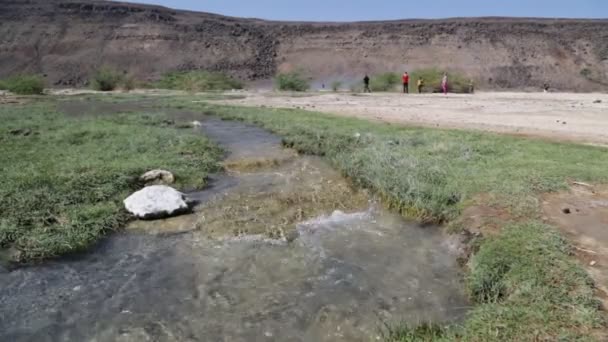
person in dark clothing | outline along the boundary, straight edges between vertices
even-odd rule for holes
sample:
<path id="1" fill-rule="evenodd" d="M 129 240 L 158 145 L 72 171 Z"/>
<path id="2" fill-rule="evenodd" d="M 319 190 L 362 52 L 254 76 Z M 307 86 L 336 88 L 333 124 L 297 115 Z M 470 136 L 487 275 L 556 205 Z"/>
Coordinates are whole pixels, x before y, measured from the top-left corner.
<path id="1" fill-rule="evenodd" d="M 371 89 L 369 88 L 369 84 L 370 80 L 369 76 L 366 74 L 363 80 L 364 82 L 364 92 L 368 92 L 371 93 Z"/>
<path id="2" fill-rule="evenodd" d="M 409 93 L 409 76 L 408 72 L 405 72 L 402 77 L 403 85 L 403 93 Z"/>

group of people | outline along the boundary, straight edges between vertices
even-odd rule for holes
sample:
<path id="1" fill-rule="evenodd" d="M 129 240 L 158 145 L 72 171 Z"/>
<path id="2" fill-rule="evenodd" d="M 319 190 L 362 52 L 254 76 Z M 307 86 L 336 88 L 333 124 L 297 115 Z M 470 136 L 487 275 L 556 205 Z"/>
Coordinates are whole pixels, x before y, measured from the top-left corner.
<path id="1" fill-rule="evenodd" d="M 402 77 L 403 89 L 403 93 L 409 93 L 409 89 L 410 77 L 408 73 L 409 72 L 405 72 Z M 449 87 L 448 84 L 448 74 L 444 72 L 440 86 L 443 93 L 447 95 Z M 370 82 L 370 77 L 366 74 L 363 80 L 364 82 L 364 92 L 368 92 L 371 93 L 371 90 L 369 86 Z M 423 88 L 425 84 L 424 78 L 419 77 L 416 83 L 417 89 L 418 89 L 418 93 L 422 93 Z M 472 80 L 469 85 L 470 92 L 473 92 L 473 85 Z"/>

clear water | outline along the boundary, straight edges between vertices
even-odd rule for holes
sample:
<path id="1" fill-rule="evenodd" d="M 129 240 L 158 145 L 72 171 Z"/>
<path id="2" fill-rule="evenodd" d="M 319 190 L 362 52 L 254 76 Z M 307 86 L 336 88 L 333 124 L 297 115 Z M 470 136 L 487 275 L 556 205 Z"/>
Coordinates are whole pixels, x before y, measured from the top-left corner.
<path id="1" fill-rule="evenodd" d="M 179 233 L 156 235 L 128 232 L 112 235 L 90 252 L 36 266 L 0 272 L 0 341 L 367 341 L 379 339 L 383 323 L 448 322 L 461 319 L 467 307 L 461 284 L 455 249 L 450 240 L 435 227 L 422 227 L 372 204 L 368 210 L 345 213 L 327 207 L 327 214 L 297 225 L 298 237 L 292 242 L 266 239 L 262 236 L 211 238 L 196 230 Z M 269 149 L 255 144 L 260 138 L 275 150 L 280 141 L 258 128 L 213 119 L 204 126 L 210 136 L 230 147 L 233 156 L 267 156 Z M 220 182 L 217 191 L 227 192 L 238 188 L 239 176 L 232 176 L 228 182 Z M 236 132 L 240 138 L 231 145 L 225 141 Z M 214 194 L 213 187 L 205 193 Z"/>

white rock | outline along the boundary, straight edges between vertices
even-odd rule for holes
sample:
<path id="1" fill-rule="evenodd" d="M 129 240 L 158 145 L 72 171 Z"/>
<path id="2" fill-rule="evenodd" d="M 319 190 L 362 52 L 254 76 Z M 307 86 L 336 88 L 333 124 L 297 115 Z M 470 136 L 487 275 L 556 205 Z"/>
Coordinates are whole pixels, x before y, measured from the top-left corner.
<path id="1" fill-rule="evenodd" d="M 167 217 L 187 210 L 188 206 L 185 200 L 184 194 L 170 187 L 163 185 L 153 185 L 145 188 L 134 193 L 127 198 L 123 202 L 127 210 L 138 218 L 149 219 Z"/>
<path id="2" fill-rule="evenodd" d="M 195 121 L 197 120 L 193 121 L 192 120 L 191 125 L 194 127 L 201 127 L 202 125 L 203 124 L 199 121 Z"/>
<path id="3" fill-rule="evenodd" d="M 174 183 L 175 179 L 173 174 L 165 170 L 158 169 L 152 170 L 147 172 L 140 177 L 141 181 L 147 184 L 155 184 L 160 185 L 164 184 L 166 185 Z"/>

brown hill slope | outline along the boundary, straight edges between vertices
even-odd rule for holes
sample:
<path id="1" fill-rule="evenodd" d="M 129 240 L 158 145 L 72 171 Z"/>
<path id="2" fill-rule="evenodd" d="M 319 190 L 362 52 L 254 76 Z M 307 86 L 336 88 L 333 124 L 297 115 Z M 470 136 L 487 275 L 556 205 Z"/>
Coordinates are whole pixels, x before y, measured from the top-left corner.
<path id="1" fill-rule="evenodd" d="M 102 1 L 50 0 L 0 0 L 0 77 L 23 72 L 34 72 L 47 75 L 50 84 L 61 86 L 83 86 L 91 74 L 100 65 L 110 65 L 143 79 L 153 79 L 168 71 L 199 69 L 224 71 L 243 79 L 268 79 L 281 69 L 302 68 L 316 80 L 327 83 L 335 79 L 359 79 L 362 73 L 411 70 L 424 67 L 433 67 L 466 73 L 485 86 L 496 88 L 538 87 L 547 80 L 555 88 L 580 91 L 602 89 L 608 84 L 608 20 L 564 20 L 489 18 L 347 23 L 292 23 L 233 18 L 210 14 L 173 10 L 161 7 Z"/>

